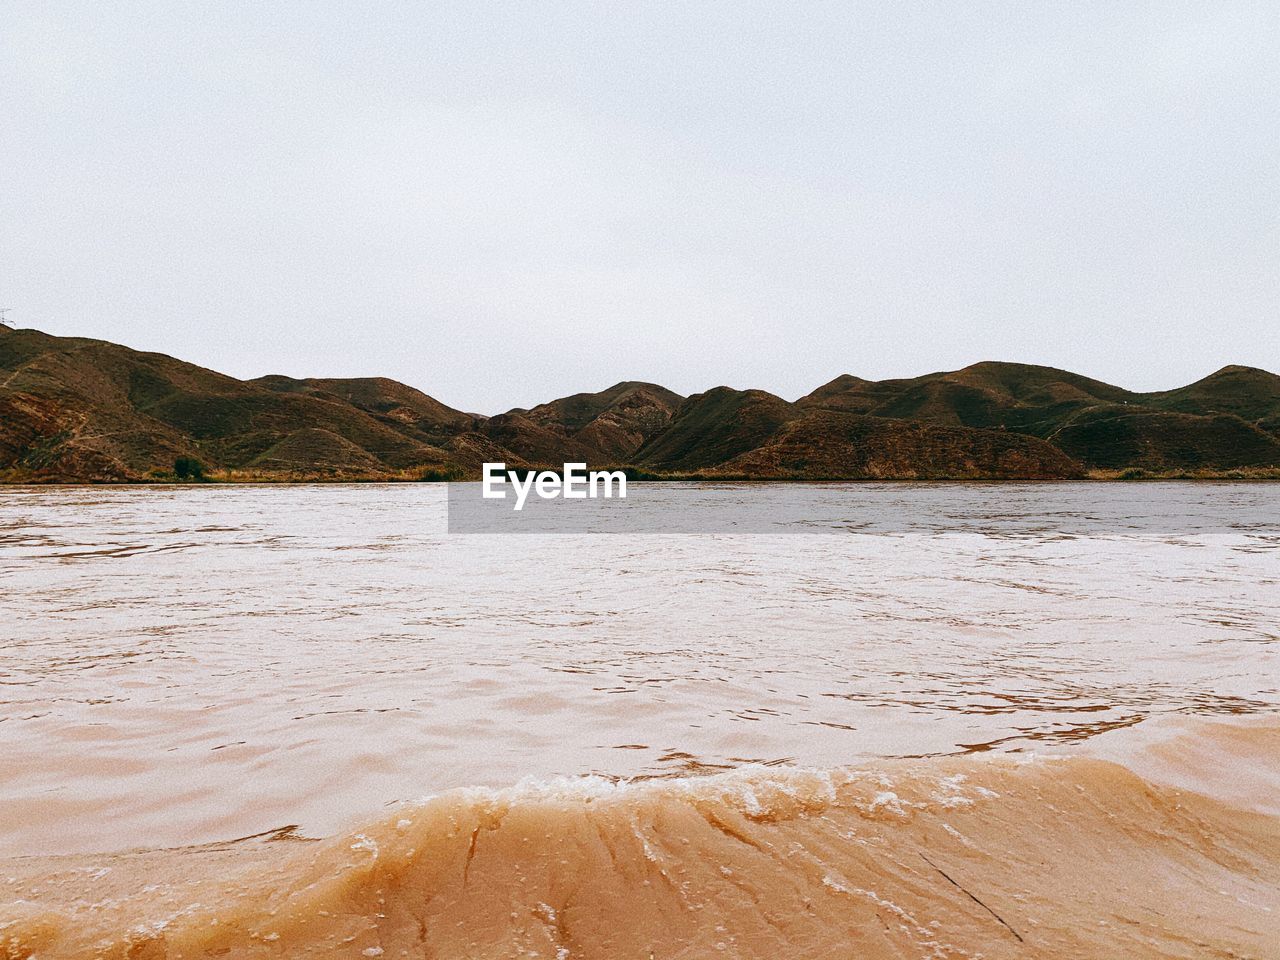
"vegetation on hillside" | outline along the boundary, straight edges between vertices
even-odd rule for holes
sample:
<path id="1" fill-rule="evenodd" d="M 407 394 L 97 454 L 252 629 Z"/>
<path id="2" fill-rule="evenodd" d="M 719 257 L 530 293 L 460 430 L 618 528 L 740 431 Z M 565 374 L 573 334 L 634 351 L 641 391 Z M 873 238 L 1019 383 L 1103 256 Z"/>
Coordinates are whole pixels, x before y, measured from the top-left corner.
<path id="1" fill-rule="evenodd" d="M 0 329 L 0 482 L 125 482 L 149 480 L 436 481 L 476 478 L 485 461 L 503 461 L 513 468 L 552 467 L 581 460 L 594 468 L 624 465 L 633 478 L 865 479 L 1274 478 L 1280 473 L 1280 377 L 1259 369 L 1231 365 L 1186 387 L 1155 393 L 1137 393 L 1053 368 L 994 362 L 908 379 L 873 382 L 844 374 L 793 403 L 763 391 L 720 387 L 686 398 L 655 384 L 630 381 L 490 417 L 455 410 L 420 391 L 386 378 L 329 379 L 270 376 L 244 382 L 175 359 L 102 341 Z"/>

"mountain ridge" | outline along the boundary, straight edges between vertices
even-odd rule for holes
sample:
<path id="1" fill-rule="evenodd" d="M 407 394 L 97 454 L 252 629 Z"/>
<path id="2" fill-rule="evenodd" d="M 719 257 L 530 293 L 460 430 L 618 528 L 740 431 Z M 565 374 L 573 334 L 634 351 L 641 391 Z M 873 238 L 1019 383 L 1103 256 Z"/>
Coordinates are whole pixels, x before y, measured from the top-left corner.
<path id="1" fill-rule="evenodd" d="M 384 480 L 474 478 L 485 461 L 502 460 L 514 467 L 560 467 L 565 461 L 634 469 L 641 476 L 771 479 L 1071 479 L 1102 474 L 1173 474 L 1280 473 L 1280 376 L 1259 368 L 1231 364 L 1183 387 L 1143 394 L 1052 367 L 992 361 L 915 377 L 873 381 L 843 373 L 793 402 L 762 390 L 720 386 L 685 397 L 658 384 L 631 380 L 487 417 L 458 410 L 414 387 L 383 377 L 346 378 L 266 376 L 243 381 L 166 355 L 93 339 L 0 328 L 0 482 L 130 482 L 170 479 L 177 458 L 196 460 L 218 479 Z"/>

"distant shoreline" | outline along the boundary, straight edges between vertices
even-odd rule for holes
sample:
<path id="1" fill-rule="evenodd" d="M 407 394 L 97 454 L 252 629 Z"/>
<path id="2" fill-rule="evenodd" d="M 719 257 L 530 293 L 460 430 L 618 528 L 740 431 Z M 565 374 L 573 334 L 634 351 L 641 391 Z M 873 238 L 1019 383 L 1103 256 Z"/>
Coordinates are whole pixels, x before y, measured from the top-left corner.
<path id="1" fill-rule="evenodd" d="M 1280 482 L 1280 469 L 1251 473 L 1235 471 L 1211 473 L 1144 474 L 1140 476 L 1105 475 L 1098 473 L 1082 477 L 1066 478 L 911 477 L 813 478 L 692 475 L 657 476 L 651 475 L 629 476 L 629 481 L 638 483 L 810 485 L 898 484 L 929 485 L 1002 485 L 1009 486 L 1067 484 L 1096 484 L 1189 483 L 1244 484 Z M 170 487 L 193 488 L 224 486 L 271 486 L 414 485 L 418 484 L 441 485 L 479 482 L 479 477 L 465 477 L 449 480 L 406 477 L 362 477 L 348 476 L 322 477 L 221 476 L 213 475 L 197 481 L 160 478 L 136 480 L 0 479 L 0 488 L 109 487 Z"/>
<path id="2" fill-rule="evenodd" d="M 423 482 L 478 479 L 484 462 L 503 462 L 525 471 L 581 461 L 594 469 L 624 469 L 633 480 L 803 482 L 1018 482 L 1078 480 L 1280 480 L 1280 376 L 1258 368 L 1229 365 L 1188 386 L 1154 393 L 1138 393 L 1055 368 L 994 361 L 908 379 L 869 381 L 845 373 L 793 402 L 762 390 L 719 386 L 686 397 L 655 383 L 629 381 L 488 417 L 455 409 L 412 387 L 386 378 L 292 378 L 275 374 L 244 381 L 170 357 L 93 339 L 52 336 L 36 330 L 0 328 L 0 483 L 156 483 L 176 480 L 269 483 Z"/>

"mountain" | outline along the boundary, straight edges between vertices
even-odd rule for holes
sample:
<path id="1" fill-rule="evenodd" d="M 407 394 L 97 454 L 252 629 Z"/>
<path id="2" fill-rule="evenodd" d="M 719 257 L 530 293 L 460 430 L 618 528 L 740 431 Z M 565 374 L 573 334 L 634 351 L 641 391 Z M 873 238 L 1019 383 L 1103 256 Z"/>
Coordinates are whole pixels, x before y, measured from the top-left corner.
<path id="1" fill-rule="evenodd" d="M 1272 433 L 1280 434 L 1280 376 L 1261 369 L 1231 365 L 1223 368 L 1205 378 L 1190 385 L 1169 391 L 1144 395 L 1144 404 L 1175 412 L 1198 414 L 1231 414 Z"/>
<path id="2" fill-rule="evenodd" d="M 542 404 L 526 411 L 510 411 L 524 416 L 529 422 L 562 431 L 564 435 L 577 441 L 593 453 L 593 459 L 620 462 L 632 456 L 646 443 L 665 429 L 684 398 L 660 385 L 626 380 L 598 393 L 581 393 Z"/>
<path id="3" fill-rule="evenodd" d="M 721 468 L 724 473 L 758 478 L 851 480 L 856 479 L 1074 479 L 1084 475 L 1079 463 L 1053 445 L 1038 438 L 1008 432 L 904 421 L 825 410 L 806 414 L 788 421 L 762 444 L 725 462 Z"/>
<path id="4" fill-rule="evenodd" d="M 560 425 L 537 423 L 521 413 L 510 412 L 489 418 L 480 426 L 480 433 L 499 447 L 515 455 L 520 461 L 531 464 L 559 466 L 566 462 L 581 462 L 600 463 L 604 457 L 587 443 L 573 436 Z M 510 462 L 511 456 L 498 458 Z"/>
<path id="5" fill-rule="evenodd" d="M 577 460 L 594 467 L 626 465 L 646 475 L 798 479 L 1063 479 L 1129 470 L 1207 475 L 1243 470 L 1273 474 L 1280 468 L 1280 377 L 1256 368 L 1232 366 L 1176 390 L 1140 394 L 1051 367 L 991 362 L 914 378 L 874 381 L 843 374 L 794 403 L 764 391 L 719 387 L 685 398 L 657 384 L 629 381 L 489 417 L 457 410 L 414 388 L 387 378 L 293 378 L 273 374 L 244 382 L 170 357 L 96 340 L 0 327 L 0 482 L 112 482 L 170 478 L 178 458 L 195 458 L 216 478 L 347 480 L 475 477 L 486 460 L 521 467 L 554 467 Z"/>
<path id="6" fill-rule="evenodd" d="M 840 410 L 806 407 L 758 390 L 741 391 L 720 387 L 689 398 L 677 413 L 669 429 L 639 451 L 641 464 L 656 472 L 738 476 L 766 479 L 986 478 L 995 477 L 1010 479 L 1069 478 L 1081 475 L 1080 465 L 1046 441 L 1004 432 L 899 421 Z"/>
<path id="7" fill-rule="evenodd" d="M 527 462 L 558 466 L 566 462 L 586 462 L 592 464 L 615 464 L 627 461 L 648 440 L 665 429 L 683 398 L 661 386 L 640 382 L 623 382 L 598 393 L 580 393 L 541 404 L 529 409 L 518 408 L 488 419 L 478 427 L 480 432 Z"/>
<path id="8" fill-rule="evenodd" d="M 104 341 L 54 337 L 34 330 L 0 331 L 0 474 L 11 479 L 139 480 L 158 470 L 168 470 L 178 456 L 194 457 L 215 468 L 258 475 L 347 476 L 393 476 L 406 469 L 447 466 L 459 457 L 431 443 L 421 431 L 379 418 L 335 394 L 306 388 L 284 391 L 253 382 L 244 382 L 160 354 L 140 352 Z"/>
<path id="9" fill-rule="evenodd" d="M 247 382 L 280 393 L 310 396 L 352 405 L 381 423 L 398 431 L 419 435 L 425 442 L 436 443 L 476 427 L 483 418 L 455 410 L 422 392 L 399 382 L 385 378 L 318 379 L 312 378 L 300 380 L 278 375 L 270 375 Z"/>
<path id="10" fill-rule="evenodd" d="M 668 427 L 636 452 L 638 463 L 659 471 L 684 473 L 713 468 L 763 443 L 797 413 L 795 407 L 781 398 L 760 390 L 737 390 L 722 386 L 688 398 L 675 413 Z"/>
<path id="11" fill-rule="evenodd" d="M 1088 466 L 1105 469 L 1139 468 L 1163 472 L 1196 470 L 1219 471 L 1280 466 L 1280 438 L 1231 414 L 1195 415 L 1128 407 L 1103 407 L 1081 412 L 1047 438 L 1065 452 Z"/>
<path id="12" fill-rule="evenodd" d="M 1123 389 L 1053 368 L 1008 363 L 984 362 L 956 371 L 930 374 L 912 379 L 872 382 L 846 376 L 837 378 L 797 402 L 807 408 L 834 409 L 890 418 L 916 420 L 956 426 L 1011 429 L 1042 436 L 1049 433 L 1074 411 L 1101 404 L 1123 404 L 1135 395 Z"/>
<path id="13" fill-rule="evenodd" d="M 1137 393 L 1054 368 L 986 361 L 957 371 L 928 374 L 917 378 L 874 382 L 846 375 L 829 382 L 797 402 L 801 408 L 862 413 L 874 417 L 1014 432 L 1045 439 L 1087 468 L 1110 469 L 1140 468 L 1161 471 L 1226 470 L 1280 465 L 1280 377 L 1254 368 L 1228 367 L 1188 387 L 1159 393 Z"/>

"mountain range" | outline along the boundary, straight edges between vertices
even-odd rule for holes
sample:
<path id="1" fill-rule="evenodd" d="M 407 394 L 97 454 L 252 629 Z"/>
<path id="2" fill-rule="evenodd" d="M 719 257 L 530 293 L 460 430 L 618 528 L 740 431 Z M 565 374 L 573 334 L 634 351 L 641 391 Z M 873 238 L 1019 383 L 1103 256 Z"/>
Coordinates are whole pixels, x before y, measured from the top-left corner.
<path id="1" fill-rule="evenodd" d="M 1280 469 L 1280 376 L 1255 368 L 1230 365 L 1190 385 L 1169 391 L 1141 394 L 1054 368 L 994 361 L 908 379 L 872 381 L 844 374 L 793 402 L 761 390 L 718 387 L 686 397 L 653 383 L 630 381 L 493 416 L 465 413 L 395 380 L 265 377 L 243 381 L 160 354 L 142 352 L 109 342 L 0 327 L 0 482 L 122 482 L 170 479 L 178 458 L 198 461 L 213 478 L 252 480 L 460 479 L 478 476 L 482 462 L 499 460 L 516 467 L 559 467 L 566 462 L 629 467 L 637 476 L 766 479 L 1061 479 L 1123 475 L 1275 475 Z"/>

